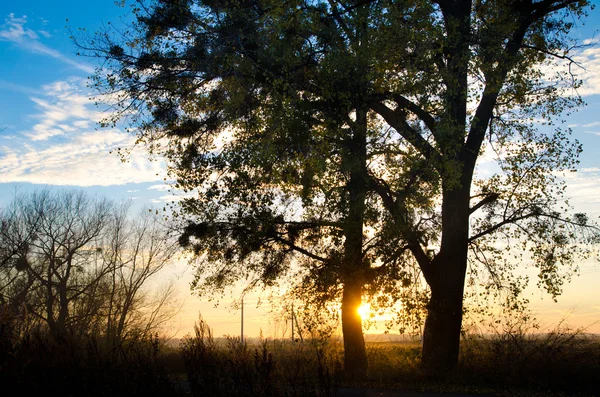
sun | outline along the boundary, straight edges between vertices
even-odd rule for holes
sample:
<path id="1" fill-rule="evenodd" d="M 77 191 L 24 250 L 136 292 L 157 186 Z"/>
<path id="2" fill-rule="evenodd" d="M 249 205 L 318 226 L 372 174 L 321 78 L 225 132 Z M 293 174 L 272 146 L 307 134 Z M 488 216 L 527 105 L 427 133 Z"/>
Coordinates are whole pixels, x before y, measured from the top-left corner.
<path id="1" fill-rule="evenodd" d="M 358 307 L 357 311 L 361 318 L 364 320 L 368 319 L 370 317 L 371 311 L 370 304 L 368 303 L 363 303 Z"/>

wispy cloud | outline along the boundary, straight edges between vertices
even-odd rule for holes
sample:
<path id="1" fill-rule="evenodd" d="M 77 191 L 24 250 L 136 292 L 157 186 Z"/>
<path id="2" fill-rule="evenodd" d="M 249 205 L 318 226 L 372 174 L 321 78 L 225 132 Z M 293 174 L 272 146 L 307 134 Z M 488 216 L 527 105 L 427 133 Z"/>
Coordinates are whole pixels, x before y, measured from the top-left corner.
<path id="1" fill-rule="evenodd" d="M 79 129 L 86 129 L 102 119 L 103 113 L 95 109 L 91 108 L 89 97 L 76 87 L 81 84 L 81 80 L 75 79 L 69 81 L 63 81 L 43 86 L 40 93 L 30 98 L 42 112 L 34 117 L 40 121 L 33 126 L 31 131 L 25 132 L 25 135 L 33 141 L 42 141 L 57 136 L 61 136 Z"/>
<path id="2" fill-rule="evenodd" d="M 168 191 L 172 189 L 172 187 L 168 185 L 164 184 L 156 184 L 158 185 L 153 185 L 148 187 L 147 189 L 149 190 Z"/>
<path id="3" fill-rule="evenodd" d="M 40 93 L 38 91 L 26 86 L 18 84 L 2 79 L 0 79 L 0 89 L 12 90 L 12 91 L 26 94 L 31 95 L 36 95 Z"/>
<path id="4" fill-rule="evenodd" d="M 186 198 L 196 197 L 194 196 L 196 195 L 192 192 L 187 192 L 189 193 L 177 193 L 179 194 L 174 193 L 170 195 L 165 195 L 160 197 L 159 200 L 163 201 L 164 202 L 178 202 L 183 200 Z"/>
<path id="5" fill-rule="evenodd" d="M 559 87 L 563 87 L 565 95 L 577 94 L 585 97 L 600 94 L 600 43 L 598 40 L 589 39 L 582 41 L 582 46 L 574 49 L 568 54 L 568 59 L 561 59 L 549 57 L 548 61 L 539 67 L 549 83 L 551 82 Z M 577 81 L 581 79 L 582 85 L 576 91 L 572 93 L 570 83 L 573 79 Z M 570 127 L 579 126 L 575 125 Z"/>
<path id="6" fill-rule="evenodd" d="M 94 67 L 77 62 L 57 51 L 43 44 L 40 40 L 40 35 L 47 37 L 51 37 L 49 33 L 43 30 L 35 31 L 26 27 L 27 21 L 27 16 L 17 17 L 12 13 L 5 19 L 5 23 L 0 28 L 0 40 L 11 42 L 28 51 L 39 53 L 49 56 L 85 72 L 85 73 L 90 74 L 94 72 Z"/>
<path id="7" fill-rule="evenodd" d="M 583 168 L 578 172 L 568 173 L 561 176 L 567 183 L 566 197 L 570 198 L 569 202 L 577 212 L 584 212 L 594 218 L 600 215 L 598 208 L 600 203 L 600 175 L 598 172 L 600 169 L 594 167 L 592 168 Z"/>
<path id="8" fill-rule="evenodd" d="M 192 191 L 187 193 L 181 190 L 176 189 L 169 185 L 167 180 L 167 182 L 160 184 L 152 185 L 147 188 L 147 190 L 155 190 L 159 192 L 169 192 L 169 194 L 160 196 L 159 198 L 151 200 L 152 203 L 171 202 L 177 202 L 182 200 L 186 198 L 194 197 L 196 193 Z"/>
<path id="9" fill-rule="evenodd" d="M 582 41 L 582 44 L 585 45 L 598 44 L 600 41 L 599 39 L 595 37 L 596 38 L 589 38 Z"/>
<path id="10" fill-rule="evenodd" d="M 600 94 L 600 43 L 596 40 L 590 40 L 584 44 L 588 45 L 588 47 L 576 51 L 573 55 L 573 60 L 580 64 L 581 68 L 573 66 L 571 70 L 573 70 L 576 77 L 581 79 L 583 83 L 582 87 L 578 89 L 578 93 L 583 96 L 595 95 Z M 600 123 L 593 123 L 591 124 L 599 125 Z"/>
<path id="11" fill-rule="evenodd" d="M 39 113 L 31 116 L 37 123 L 29 130 L 23 131 L 13 139 L 0 141 L 0 183 L 13 182 L 29 182 L 39 184 L 90 186 L 97 185 L 106 186 L 130 183 L 157 182 L 163 179 L 165 173 L 163 163 L 146 159 L 148 155 L 143 148 L 133 148 L 127 162 L 122 162 L 118 155 L 108 153 L 118 148 L 133 147 L 135 138 L 117 128 L 95 130 L 96 122 L 103 116 L 88 99 L 83 90 L 81 80 L 71 80 L 42 87 L 39 95 L 31 98 L 37 106 Z"/>
<path id="12" fill-rule="evenodd" d="M 0 147 L 0 183 L 13 182 L 28 182 L 36 184 L 68 185 L 75 186 L 106 186 L 133 183 L 151 182 L 157 179 L 156 174 L 165 172 L 155 163 L 134 161 L 127 163 L 121 163 L 119 156 L 108 153 L 117 146 L 129 146 L 133 144 L 131 137 L 124 133 L 116 131 L 100 132 L 82 132 L 80 139 L 75 139 L 68 142 L 43 148 L 37 148 L 27 145 L 16 148 L 6 145 Z M 132 157 L 137 158 L 144 157 L 145 153 L 141 151 L 132 153 Z"/>

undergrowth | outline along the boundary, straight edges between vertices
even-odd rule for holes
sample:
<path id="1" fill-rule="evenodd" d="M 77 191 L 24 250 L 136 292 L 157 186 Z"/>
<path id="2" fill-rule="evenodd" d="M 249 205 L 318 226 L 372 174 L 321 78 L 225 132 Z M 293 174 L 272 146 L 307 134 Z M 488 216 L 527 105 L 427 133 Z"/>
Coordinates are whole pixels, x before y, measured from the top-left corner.
<path id="1" fill-rule="evenodd" d="M 471 336 L 464 338 L 461 344 L 461 353 L 457 375 L 457 380 L 463 383 L 492 385 L 497 387 L 522 388 L 539 391 L 560 391 L 568 393 L 582 393 L 588 395 L 598 395 L 598 377 L 600 373 L 600 340 L 597 336 L 585 334 L 581 329 L 572 329 L 562 324 L 546 333 L 536 333 L 520 328 L 512 329 L 486 337 L 482 336 Z"/>
<path id="2" fill-rule="evenodd" d="M 17 338 L 0 338 L 0 381 L 7 389 L 19 391 L 19 395 L 102 396 L 170 396 L 315 397 L 335 396 L 340 387 L 374 387 L 399 390 L 451 392 L 463 391 L 496 395 L 579 395 L 598 396 L 597 387 L 600 370 L 600 338 L 561 326 L 543 334 L 520 328 L 505 330 L 492 335 L 469 335 L 462 337 L 459 367 L 446 377 L 433 380 L 423 374 L 420 367 L 421 349 L 418 342 L 367 344 L 369 375 L 365 380 L 344 379 L 343 374 L 343 348 L 338 338 L 306 338 L 303 343 L 261 338 L 258 343 L 248 344 L 232 337 L 216 340 L 207 324 L 201 320 L 196 324 L 194 334 L 183 339 L 178 347 L 168 346 L 156 336 L 148 338 L 131 338 L 110 347 L 100 338 L 55 338 L 40 332 L 30 332 Z"/>
<path id="3" fill-rule="evenodd" d="M 306 343 L 289 343 L 273 340 L 261 340 L 257 346 L 251 346 L 237 338 L 227 338 L 225 344 L 221 345 L 216 342 L 207 324 L 202 319 L 195 325 L 195 335 L 184 339 L 181 345 L 181 350 L 184 360 L 188 379 L 192 395 L 197 396 L 334 396 L 336 380 L 341 374 L 341 351 L 331 340 L 313 340 Z"/>
<path id="4" fill-rule="evenodd" d="M 101 339 L 92 337 L 78 338 L 67 336 L 58 337 L 48 335 L 42 332 L 32 332 L 17 339 L 2 341 L 0 349 L 0 382 L 6 389 L 17 391 L 20 396 L 56 395 L 62 397 L 75 396 L 124 396 L 141 397 L 158 396 L 167 397 L 177 395 L 178 391 L 168 375 L 167 369 L 162 363 L 161 342 L 157 336 L 145 338 L 131 338 L 115 346 L 108 347 Z"/>

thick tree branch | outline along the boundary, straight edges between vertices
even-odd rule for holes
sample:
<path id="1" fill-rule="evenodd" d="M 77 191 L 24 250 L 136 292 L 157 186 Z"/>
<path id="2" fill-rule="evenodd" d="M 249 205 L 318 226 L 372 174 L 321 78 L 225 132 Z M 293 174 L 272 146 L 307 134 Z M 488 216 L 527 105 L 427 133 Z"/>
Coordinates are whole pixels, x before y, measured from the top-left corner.
<path id="1" fill-rule="evenodd" d="M 584 2 L 584 0 L 572 0 L 560 1 L 556 2 L 555 0 L 545 0 L 532 4 L 532 11 L 531 15 L 535 20 L 542 18 L 550 13 L 563 9 L 573 4 Z"/>
<path id="2" fill-rule="evenodd" d="M 469 244 L 480 238 L 489 234 L 490 234 L 504 226 L 529 218 L 540 215 L 537 213 L 530 213 L 516 217 L 507 218 L 485 230 L 480 232 L 473 236 L 469 237 Z"/>
<path id="3" fill-rule="evenodd" d="M 497 193 L 493 193 L 488 195 L 480 201 L 474 206 L 470 209 L 470 214 L 472 214 L 478 210 L 478 209 L 487 204 L 493 203 L 494 202 L 498 199 L 499 195 Z"/>
<path id="4" fill-rule="evenodd" d="M 367 177 L 367 181 L 369 188 L 377 193 L 380 197 L 385 207 L 393 217 L 394 221 L 408 244 L 408 249 L 410 249 L 421 269 L 426 277 L 431 274 L 432 269 L 430 259 L 423 249 L 417 237 L 413 232 L 412 225 L 408 225 L 406 222 L 398 212 L 398 205 L 397 200 L 401 200 L 403 198 L 392 199 L 395 194 L 385 182 L 379 180 L 368 174 Z"/>
<path id="5" fill-rule="evenodd" d="M 374 102 L 369 103 L 370 108 L 381 116 L 391 126 L 423 155 L 427 159 L 433 162 L 437 169 L 441 163 L 441 157 L 437 150 L 414 129 L 406 122 L 405 118 L 395 111 L 380 102 Z"/>
<path id="6" fill-rule="evenodd" d="M 496 224 L 485 230 L 484 230 L 469 238 L 469 244 L 480 238 L 487 235 L 492 233 L 500 228 L 509 224 L 515 224 L 520 221 L 526 219 L 536 217 L 547 218 L 577 227 L 583 227 L 588 229 L 586 230 L 593 230 L 600 233 L 600 228 L 592 225 L 583 225 L 574 221 L 567 219 L 562 218 L 556 215 L 544 213 L 540 213 L 538 210 L 534 210 L 531 212 L 518 216 L 512 216 L 504 219 Z"/>
<path id="7" fill-rule="evenodd" d="M 396 93 L 388 92 L 379 95 L 373 96 L 373 100 L 379 101 L 386 100 L 392 100 L 397 103 L 399 109 L 405 109 L 411 112 L 417 116 L 427 127 L 431 131 L 434 136 L 436 136 L 437 130 L 437 122 L 431 114 L 415 103 L 411 101 L 405 97 Z"/>
<path id="8" fill-rule="evenodd" d="M 329 262 L 327 259 L 317 255 L 303 248 L 296 245 L 290 241 L 279 236 L 273 235 L 272 238 L 278 242 L 283 244 L 287 246 L 291 249 L 304 255 L 307 256 L 312 259 L 325 263 Z"/>
<path id="9" fill-rule="evenodd" d="M 285 245 L 291 249 L 320 262 L 328 262 L 328 260 L 309 251 L 295 244 L 289 240 L 284 238 L 281 233 L 275 232 L 265 233 L 266 239 L 272 239 L 280 243 Z M 229 222 L 213 222 L 215 223 L 205 224 L 206 226 L 214 228 L 218 234 L 218 232 L 240 231 L 248 235 L 255 233 L 257 231 Z M 185 228 L 185 232 L 180 239 L 182 245 L 187 246 L 189 243 L 189 237 L 193 236 L 198 237 L 206 230 L 197 224 L 190 224 Z M 297 230 L 321 227 L 331 227 L 334 223 L 325 224 L 308 222 L 273 222 L 273 224 L 284 225 L 293 225 L 297 226 Z"/>
<path id="10" fill-rule="evenodd" d="M 529 16 L 522 18 L 518 27 L 507 44 L 504 51 L 499 57 L 499 64 L 493 71 L 487 82 L 470 129 L 466 143 L 464 155 L 469 169 L 473 169 L 483 141 L 497 101 L 499 94 L 507 75 L 514 65 L 516 61 L 516 56 L 522 45 L 527 30 L 532 22 Z"/>

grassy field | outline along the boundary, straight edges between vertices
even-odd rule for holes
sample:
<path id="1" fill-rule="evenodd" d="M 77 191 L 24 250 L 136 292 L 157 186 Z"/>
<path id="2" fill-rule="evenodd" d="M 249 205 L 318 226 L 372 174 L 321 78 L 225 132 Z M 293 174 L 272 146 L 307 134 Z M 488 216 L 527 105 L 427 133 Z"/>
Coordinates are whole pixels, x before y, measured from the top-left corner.
<path id="1" fill-rule="evenodd" d="M 343 350 L 339 339 L 312 339 L 294 343 L 280 340 L 259 340 L 252 343 L 241 343 L 237 338 L 215 339 L 205 322 L 199 322 L 194 335 L 184 338 L 178 346 L 166 344 L 158 338 L 132 339 L 110 349 L 96 338 L 52 340 L 40 333 L 27 335 L 17 340 L 2 340 L 0 355 L 0 382 L 19 391 L 19 395 L 104 396 L 284 396 L 335 396 L 338 387 L 374 387 L 394 390 L 487 393 L 491 395 L 521 396 L 574 395 L 589 396 L 598 395 L 598 377 L 600 373 L 600 339 L 577 332 L 558 331 L 545 334 L 504 334 L 484 337 L 465 336 L 462 342 L 459 368 L 443 379 L 431 379 L 420 370 L 420 345 L 415 342 L 368 343 L 369 375 L 365 380 L 344 379 L 342 366 Z"/>

